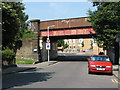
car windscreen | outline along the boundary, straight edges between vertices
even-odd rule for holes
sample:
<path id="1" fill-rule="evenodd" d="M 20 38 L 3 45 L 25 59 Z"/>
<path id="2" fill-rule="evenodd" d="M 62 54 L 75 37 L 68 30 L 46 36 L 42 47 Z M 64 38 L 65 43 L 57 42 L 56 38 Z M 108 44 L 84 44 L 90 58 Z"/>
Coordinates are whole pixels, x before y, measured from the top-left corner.
<path id="1" fill-rule="evenodd" d="M 93 56 L 91 59 L 91 61 L 105 61 L 109 62 L 110 61 L 108 57 L 106 56 Z"/>

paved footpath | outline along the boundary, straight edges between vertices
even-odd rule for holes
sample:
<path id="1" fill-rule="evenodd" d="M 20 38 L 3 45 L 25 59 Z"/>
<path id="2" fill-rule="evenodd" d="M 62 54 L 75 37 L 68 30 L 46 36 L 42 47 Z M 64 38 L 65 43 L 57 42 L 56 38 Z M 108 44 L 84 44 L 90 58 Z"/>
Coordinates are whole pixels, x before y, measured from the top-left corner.
<path id="1" fill-rule="evenodd" d="M 119 70 L 120 66 L 116 65 L 113 65 L 113 75 L 120 80 L 120 71 Z"/>
<path id="2" fill-rule="evenodd" d="M 51 61 L 48 63 L 49 62 L 44 62 L 36 64 L 28 65 L 21 65 L 23 64 L 19 65 L 21 64 L 17 65 L 17 67 L 13 67 L 7 68 L 2 70 L 2 74 L 4 75 L 16 73 L 25 71 L 38 68 L 43 68 L 51 65 L 57 63 L 57 61 Z"/>

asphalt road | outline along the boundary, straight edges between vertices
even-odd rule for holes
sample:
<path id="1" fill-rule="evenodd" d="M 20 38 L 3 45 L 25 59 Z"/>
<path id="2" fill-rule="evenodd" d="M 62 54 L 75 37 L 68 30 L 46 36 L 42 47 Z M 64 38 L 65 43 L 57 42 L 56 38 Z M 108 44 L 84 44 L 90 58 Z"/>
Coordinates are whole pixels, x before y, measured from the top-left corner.
<path id="1" fill-rule="evenodd" d="M 88 74 L 88 70 L 87 65 L 89 64 L 85 61 L 61 61 L 56 64 L 53 65 L 46 68 L 41 69 L 33 70 L 28 71 L 15 74 L 14 74 L 3 76 L 3 88 L 118 88 L 118 82 L 117 78 L 116 78 L 112 75 L 113 76 L 106 74 Z"/>

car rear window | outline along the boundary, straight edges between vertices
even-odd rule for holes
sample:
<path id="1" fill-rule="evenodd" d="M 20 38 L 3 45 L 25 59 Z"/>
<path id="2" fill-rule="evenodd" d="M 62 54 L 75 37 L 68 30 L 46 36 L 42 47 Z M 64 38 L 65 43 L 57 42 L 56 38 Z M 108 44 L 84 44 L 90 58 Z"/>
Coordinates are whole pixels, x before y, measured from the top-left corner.
<path id="1" fill-rule="evenodd" d="M 93 56 L 91 60 L 92 61 L 105 61 L 109 62 L 110 61 L 108 57 L 106 56 Z"/>

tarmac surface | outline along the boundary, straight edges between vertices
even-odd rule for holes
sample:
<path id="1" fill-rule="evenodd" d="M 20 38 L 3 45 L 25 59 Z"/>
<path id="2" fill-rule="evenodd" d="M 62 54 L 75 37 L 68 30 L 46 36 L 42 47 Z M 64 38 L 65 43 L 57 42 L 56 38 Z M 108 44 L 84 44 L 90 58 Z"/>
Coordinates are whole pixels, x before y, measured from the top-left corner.
<path id="1" fill-rule="evenodd" d="M 81 88 L 117 88 L 119 84 L 118 85 L 118 80 L 114 75 L 104 74 L 98 74 L 92 73 L 94 74 L 88 74 L 87 61 L 57 61 L 59 62 L 54 64 L 48 65 L 48 64 L 44 62 L 44 65 L 43 62 L 41 67 L 41 63 L 38 68 L 30 70 L 24 72 L 20 72 L 13 74 L 4 75 L 3 78 L 3 89 L 9 89 L 7 90 L 14 88 L 48 88 Z M 25 65 L 19 65 L 22 67 Z M 115 89 L 111 89 L 113 90 Z"/>
<path id="2" fill-rule="evenodd" d="M 46 62 L 39 63 L 30 65 L 20 65 L 20 64 L 16 66 L 18 67 L 10 67 L 2 70 L 2 75 L 13 74 L 13 73 L 24 72 L 24 71 L 33 69 L 40 68 L 48 67 L 49 66 L 57 63 L 57 61 L 50 61 L 49 64 L 46 60 Z M 113 75 L 120 80 L 120 74 L 119 76 L 120 73 L 118 65 L 113 65 Z"/>

